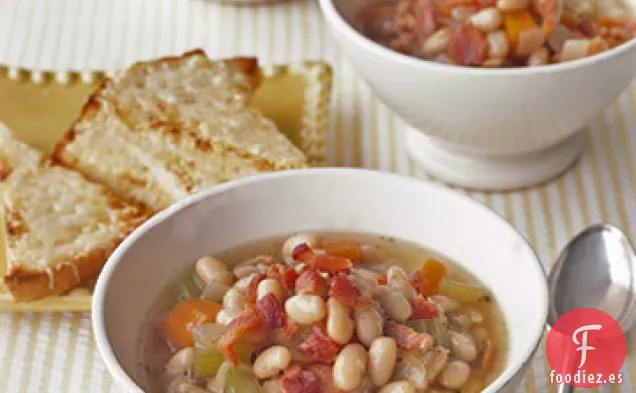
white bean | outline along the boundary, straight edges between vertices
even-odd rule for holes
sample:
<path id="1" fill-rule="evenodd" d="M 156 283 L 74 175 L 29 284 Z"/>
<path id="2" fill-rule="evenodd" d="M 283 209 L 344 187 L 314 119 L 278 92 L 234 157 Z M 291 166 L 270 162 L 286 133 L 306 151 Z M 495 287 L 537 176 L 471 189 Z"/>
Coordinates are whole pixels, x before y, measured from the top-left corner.
<path id="1" fill-rule="evenodd" d="M 288 258 L 292 258 L 293 250 L 299 245 L 304 243 L 311 248 L 315 248 L 319 245 L 319 241 L 318 237 L 312 234 L 306 233 L 302 233 L 290 236 L 284 243 L 282 249 L 282 253 L 283 257 Z"/>
<path id="2" fill-rule="evenodd" d="M 459 21 L 463 21 L 465 20 L 473 14 L 474 10 L 473 8 L 469 7 L 454 7 L 451 11 L 451 17 L 455 20 Z"/>
<path id="3" fill-rule="evenodd" d="M 246 291 L 248 287 L 251 282 L 257 275 L 258 274 L 254 273 L 240 279 L 234 284 L 234 288 L 235 288 L 241 291 Z"/>
<path id="4" fill-rule="evenodd" d="M 180 350 L 174 354 L 168 362 L 166 366 L 167 372 L 171 374 L 184 374 L 193 366 L 194 362 L 195 351 L 193 347 L 187 347 Z"/>
<path id="5" fill-rule="evenodd" d="M 233 320 L 243 315 L 244 311 L 243 310 L 229 309 L 224 308 L 217 313 L 216 319 L 216 323 L 218 323 L 226 326 L 230 324 Z"/>
<path id="6" fill-rule="evenodd" d="M 451 30 L 448 28 L 442 28 L 435 32 L 425 39 L 422 45 L 422 52 L 428 57 L 433 57 L 438 55 L 446 50 L 450 42 L 451 36 Z"/>
<path id="7" fill-rule="evenodd" d="M 359 386 L 366 371 L 366 367 L 368 355 L 364 347 L 359 344 L 355 343 L 348 345 L 341 350 L 334 363 L 333 370 L 333 375 L 334 385 L 341 390 L 349 392 L 354 390 Z"/>
<path id="8" fill-rule="evenodd" d="M 459 359 L 467 362 L 471 362 L 477 358 L 478 352 L 475 344 L 472 338 L 465 334 L 453 331 L 450 331 L 450 349 L 453 356 Z"/>
<path id="9" fill-rule="evenodd" d="M 324 300 L 319 296 L 308 294 L 299 294 L 288 299 L 285 303 L 285 310 L 288 316 L 294 321 L 302 325 L 309 325 L 318 322 L 324 318 L 326 314 L 326 309 Z"/>
<path id="10" fill-rule="evenodd" d="M 390 318 L 398 322 L 405 322 L 412 316 L 412 307 L 406 297 L 400 293 L 392 290 L 385 286 L 379 286 L 376 292 L 376 297 L 382 307 Z"/>
<path id="11" fill-rule="evenodd" d="M 407 380 L 402 381 L 398 381 L 392 382 L 386 385 L 381 389 L 380 389 L 378 393 L 415 393 L 416 391 L 414 384 Z"/>
<path id="12" fill-rule="evenodd" d="M 234 275 L 239 279 L 249 276 L 253 274 L 264 273 L 263 269 L 261 267 L 252 265 L 247 265 L 249 266 L 236 266 L 233 270 Z"/>
<path id="13" fill-rule="evenodd" d="M 274 295 L 278 301 L 281 305 L 284 300 L 284 289 L 282 285 L 277 279 L 267 278 L 260 282 L 257 288 L 257 298 L 260 299 L 266 295 L 270 293 Z"/>
<path id="14" fill-rule="evenodd" d="M 247 300 L 246 296 L 242 292 L 237 289 L 233 287 L 228 290 L 225 294 L 223 298 L 223 308 L 231 310 L 243 310 Z"/>
<path id="15" fill-rule="evenodd" d="M 523 30 L 519 33 L 519 37 L 518 42 L 516 46 L 516 54 L 519 56 L 528 56 L 540 48 L 541 48 L 545 41 L 545 30 L 541 27 L 532 27 Z"/>
<path id="16" fill-rule="evenodd" d="M 389 288 L 394 291 L 401 293 L 406 299 L 410 301 L 417 297 L 417 293 L 411 284 L 408 274 L 401 268 L 397 266 L 391 266 L 387 271 L 387 283 Z"/>
<path id="17" fill-rule="evenodd" d="M 523 10 L 527 9 L 529 4 L 529 0 L 499 0 L 497 3 L 497 7 L 502 11 L 506 12 Z"/>
<path id="18" fill-rule="evenodd" d="M 354 323 L 350 316 L 351 312 L 351 309 L 334 298 L 330 298 L 327 302 L 327 334 L 332 340 L 340 344 L 347 344 L 352 338 L 354 331 Z"/>
<path id="19" fill-rule="evenodd" d="M 217 282 L 210 283 L 212 284 L 207 284 L 203 291 L 201 295 L 202 298 L 216 302 L 222 302 L 224 297 L 227 292 L 231 287 L 225 284 Z"/>
<path id="20" fill-rule="evenodd" d="M 223 276 L 223 273 L 229 273 L 227 265 L 217 259 L 210 256 L 206 256 L 197 260 L 195 264 L 195 269 L 196 273 L 200 279 L 209 284 L 214 280 L 221 281 L 216 278 Z M 228 285 L 232 285 L 231 281 Z"/>
<path id="21" fill-rule="evenodd" d="M 445 367 L 447 363 L 448 359 L 448 350 L 443 347 L 439 346 L 434 348 L 426 355 L 431 357 L 426 365 L 426 377 L 428 382 L 431 383 L 439 374 Z"/>
<path id="22" fill-rule="evenodd" d="M 537 66 L 544 65 L 548 64 L 549 60 L 549 52 L 547 48 L 543 47 L 542 47 L 530 55 L 527 60 L 527 65 L 530 66 Z"/>
<path id="23" fill-rule="evenodd" d="M 374 385 L 378 387 L 383 386 L 389 382 L 394 371 L 397 355 L 397 346 L 395 340 L 389 337 L 381 337 L 374 339 L 369 348 L 367 372 Z"/>
<path id="24" fill-rule="evenodd" d="M 470 373 L 470 366 L 466 363 L 462 361 L 456 360 L 449 363 L 445 368 L 440 375 L 439 380 L 440 384 L 445 387 L 451 389 L 457 389 L 463 386 L 467 381 L 469 377 Z"/>
<path id="25" fill-rule="evenodd" d="M 487 34 L 487 39 L 489 47 L 489 57 L 494 58 L 505 58 L 509 51 L 509 44 L 507 36 L 505 32 L 501 30 L 496 30 L 498 31 L 491 32 Z"/>
<path id="26" fill-rule="evenodd" d="M 590 48 L 590 39 L 567 39 L 563 44 L 561 55 L 561 61 L 569 61 L 579 59 L 588 56 Z"/>
<path id="27" fill-rule="evenodd" d="M 286 368 L 291 363 L 291 354 L 290 350 L 283 346 L 277 346 L 279 345 L 270 347 L 261 353 L 255 360 L 253 366 L 253 371 L 257 378 L 262 379 L 273 377 Z"/>
<path id="28" fill-rule="evenodd" d="M 381 336 L 383 332 L 383 319 L 379 312 L 374 307 L 364 310 L 355 310 L 356 333 L 358 338 L 365 346 L 369 347 L 374 339 Z"/>
<path id="29" fill-rule="evenodd" d="M 480 30 L 484 32 L 491 32 L 497 30 L 501 25 L 503 20 L 502 15 L 500 10 L 496 8 L 487 8 L 472 15 L 469 19 L 473 26 Z"/>
<path id="30" fill-rule="evenodd" d="M 444 312 L 451 312 L 457 310 L 460 306 L 459 302 L 453 299 L 443 295 L 434 295 L 430 298 L 441 307 Z"/>

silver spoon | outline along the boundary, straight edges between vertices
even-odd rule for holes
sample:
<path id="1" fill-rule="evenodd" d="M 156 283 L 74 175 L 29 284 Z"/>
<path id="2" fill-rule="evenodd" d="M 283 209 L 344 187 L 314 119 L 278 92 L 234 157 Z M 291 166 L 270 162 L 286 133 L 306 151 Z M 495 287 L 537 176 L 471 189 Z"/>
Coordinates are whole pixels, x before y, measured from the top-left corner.
<path id="1" fill-rule="evenodd" d="M 573 238 L 562 251 L 548 277 L 550 300 L 548 323 L 551 327 L 559 317 L 576 308 L 596 308 L 615 318 L 625 333 L 633 326 L 636 319 L 636 255 L 630 241 L 620 229 L 607 224 L 597 224 L 589 227 Z M 574 391 L 573 386 L 564 383 L 558 386 L 558 393 L 570 393 Z"/>

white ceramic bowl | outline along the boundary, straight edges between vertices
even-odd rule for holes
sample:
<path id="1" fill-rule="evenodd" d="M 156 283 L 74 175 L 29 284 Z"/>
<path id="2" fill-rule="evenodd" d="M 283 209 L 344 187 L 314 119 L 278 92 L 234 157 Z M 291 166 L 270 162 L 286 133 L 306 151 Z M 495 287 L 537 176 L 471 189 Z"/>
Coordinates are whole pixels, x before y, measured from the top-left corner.
<path id="1" fill-rule="evenodd" d="M 407 146 L 412 156 L 423 169 L 448 182 L 471 188 L 504 189 L 525 187 L 547 180 L 562 172 L 575 160 L 582 148 L 581 129 L 612 103 L 636 75 L 636 40 L 595 56 L 570 62 L 540 67 L 499 69 L 462 67 L 442 64 L 403 55 L 369 40 L 353 28 L 350 23 L 360 6 L 376 0 L 319 0 L 322 10 L 335 41 L 354 68 L 376 93 L 380 99 L 412 128 L 407 133 Z"/>
<path id="2" fill-rule="evenodd" d="M 140 393 L 136 376 L 136 352 L 140 328 L 147 312 L 168 281 L 199 257 L 220 251 L 245 242 L 302 231 L 337 230 L 372 232 L 417 242 L 447 255 L 477 275 L 492 290 L 502 309 L 508 325 L 510 345 L 506 370 L 484 393 L 511 392 L 518 385 L 534 354 L 544 329 L 548 306 L 547 286 L 544 272 L 536 256 L 523 238 L 504 220 L 482 205 L 462 195 L 438 185 L 396 175 L 358 169 L 312 169 L 266 174 L 231 182 L 187 199 L 156 215 L 127 238 L 108 261 L 98 281 L 94 297 L 92 319 L 97 346 L 107 368 L 122 391 Z"/>

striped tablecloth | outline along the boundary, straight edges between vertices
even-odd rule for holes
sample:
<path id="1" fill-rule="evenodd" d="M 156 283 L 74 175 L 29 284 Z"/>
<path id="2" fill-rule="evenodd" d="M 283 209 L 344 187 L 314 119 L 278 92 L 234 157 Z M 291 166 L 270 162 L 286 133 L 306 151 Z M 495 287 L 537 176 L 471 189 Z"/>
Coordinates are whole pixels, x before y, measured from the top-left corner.
<path id="1" fill-rule="evenodd" d="M 307 59 L 325 59 L 335 67 L 332 119 L 329 132 L 329 163 L 340 166 L 360 166 L 424 177 L 408 158 L 402 141 L 403 123 L 387 110 L 356 75 L 328 35 L 316 2 L 311 0 L 300 0 L 254 8 L 222 6 L 208 0 L 0 0 L 0 64 L 42 70 L 46 69 L 105 70 L 117 69 L 136 60 L 182 52 L 199 46 L 215 57 L 243 54 L 259 56 L 263 64 L 282 63 Z M 547 268 L 570 237 L 588 224 L 601 221 L 615 223 L 636 239 L 636 93 L 632 87 L 588 128 L 589 142 L 579 164 L 562 178 L 545 186 L 523 192 L 501 193 L 468 192 L 471 197 L 488 205 L 511 221 L 531 241 Z M 117 392 L 98 357 L 91 335 L 89 315 L 85 314 L 60 314 L 0 313 L 0 392 Z M 542 347 L 520 391 L 528 393 L 557 391 L 547 378 L 548 367 Z M 622 386 L 604 387 L 600 391 L 636 392 L 636 342 L 632 334 L 628 339 L 630 350 L 624 368 L 625 382 Z"/>

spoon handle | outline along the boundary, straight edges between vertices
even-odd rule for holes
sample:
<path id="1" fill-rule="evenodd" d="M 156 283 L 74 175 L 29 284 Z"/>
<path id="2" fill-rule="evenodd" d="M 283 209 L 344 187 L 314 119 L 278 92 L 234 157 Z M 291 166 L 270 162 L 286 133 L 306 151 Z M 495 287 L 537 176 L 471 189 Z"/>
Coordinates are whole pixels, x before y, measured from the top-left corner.
<path id="1" fill-rule="evenodd" d="M 559 383 L 557 393 L 573 393 L 575 389 L 575 387 L 571 385 L 564 383 L 560 384 Z"/>

